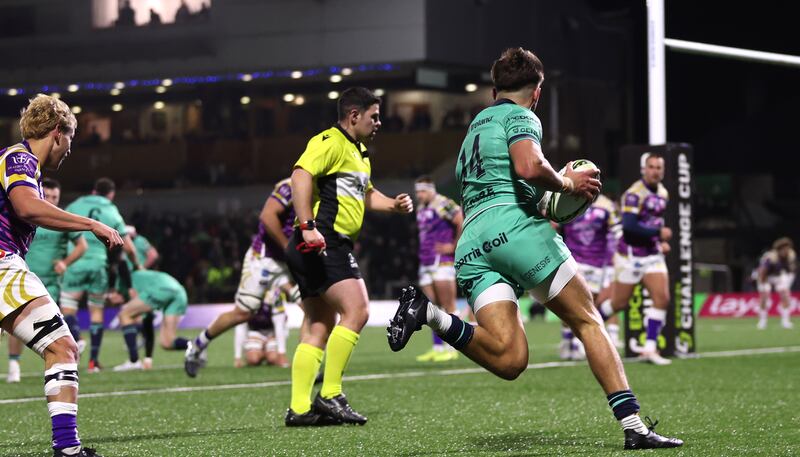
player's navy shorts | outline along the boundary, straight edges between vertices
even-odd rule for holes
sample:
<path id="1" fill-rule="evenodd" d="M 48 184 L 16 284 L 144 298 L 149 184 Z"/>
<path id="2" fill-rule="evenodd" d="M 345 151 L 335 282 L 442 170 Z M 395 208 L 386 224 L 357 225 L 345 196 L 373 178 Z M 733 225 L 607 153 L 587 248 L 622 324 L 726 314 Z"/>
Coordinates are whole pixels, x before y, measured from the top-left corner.
<path id="1" fill-rule="evenodd" d="M 318 296 L 335 283 L 351 278 L 358 279 L 362 277 L 359 267 L 352 253 L 353 244 L 350 239 L 337 234 L 330 234 L 322 233 L 326 241 L 326 256 L 315 253 L 302 254 L 295 248 L 303 239 L 299 229 L 295 229 L 289 240 L 286 254 L 286 263 L 300 291 L 301 297 L 305 298 Z"/>

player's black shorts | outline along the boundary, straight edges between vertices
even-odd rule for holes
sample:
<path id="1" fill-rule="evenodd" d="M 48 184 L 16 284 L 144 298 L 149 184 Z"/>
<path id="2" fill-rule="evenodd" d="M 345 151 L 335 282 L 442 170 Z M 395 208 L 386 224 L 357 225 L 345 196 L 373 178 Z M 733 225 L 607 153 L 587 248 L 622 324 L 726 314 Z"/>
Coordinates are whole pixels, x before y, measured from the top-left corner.
<path id="1" fill-rule="evenodd" d="M 352 253 L 353 245 L 351 240 L 340 235 L 322 233 L 326 241 L 326 256 L 315 253 L 303 254 L 296 250 L 297 244 L 303 241 L 302 235 L 299 229 L 295 229 L 289 240 L 286 254 L 286 263 L 300 291 L 301 297 L 305 298 L 318 296 L 334 284 L 343 280 L 354 278 L 359 280 L 362 276 L 359 267 Z"/>

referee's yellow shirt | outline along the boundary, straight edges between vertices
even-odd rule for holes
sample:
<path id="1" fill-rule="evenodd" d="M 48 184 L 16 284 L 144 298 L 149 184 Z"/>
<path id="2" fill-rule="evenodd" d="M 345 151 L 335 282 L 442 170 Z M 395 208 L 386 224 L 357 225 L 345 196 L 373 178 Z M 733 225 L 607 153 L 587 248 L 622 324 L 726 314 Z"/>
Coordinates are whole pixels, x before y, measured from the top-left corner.
<path id="1" fill-rule="evenodd" d="M 355 140 L 337 124 L 310 139 L 304 152 L 294 166 L 304 169 L 313 176 L 313 189 L 312 210 L 320 232 L 324 235 L 333 231 L 355 241 L 361 229 L 365 210 L 365 194 L 373 187 L 370 179 L 371 167 L 368 152 L 366 146 Z"/>

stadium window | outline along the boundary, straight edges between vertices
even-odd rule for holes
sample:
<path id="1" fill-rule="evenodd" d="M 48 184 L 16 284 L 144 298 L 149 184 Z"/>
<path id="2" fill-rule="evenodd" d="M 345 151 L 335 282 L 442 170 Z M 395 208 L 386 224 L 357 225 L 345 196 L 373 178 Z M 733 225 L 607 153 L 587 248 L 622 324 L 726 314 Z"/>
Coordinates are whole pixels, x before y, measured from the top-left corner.
<path id="1" fill-rule="evenodd" d="M 157 25 L 166 24 L 186 24 L 206 21 L 209 17 L 212 0 L 92 0 L 92 23 L 95 28 Z"/>

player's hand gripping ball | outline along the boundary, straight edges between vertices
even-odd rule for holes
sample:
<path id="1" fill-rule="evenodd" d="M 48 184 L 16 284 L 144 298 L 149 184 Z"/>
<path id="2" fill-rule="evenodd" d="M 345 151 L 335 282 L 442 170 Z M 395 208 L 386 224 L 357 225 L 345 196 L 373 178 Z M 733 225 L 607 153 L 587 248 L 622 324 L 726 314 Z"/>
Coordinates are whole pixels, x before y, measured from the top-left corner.
<path id="1" fill-rule="evenodd" d="M 592 199 L 587 199 L 581 196 L 558 192 L 554 192 L 546 191 L 537 205 L 540 212 L 551 221 L 561 224 L 567 223 L 583 214 L 596 198 Z M 592 162 L 585 159 L 581 159 L 571 162 L 572 170 L 579 171 L 598 170 L 598 174 L 596 178 L 599 180 L 599 168 Z M 566 167 L 559 171 L 560 175 L 565 175 Z"/>

